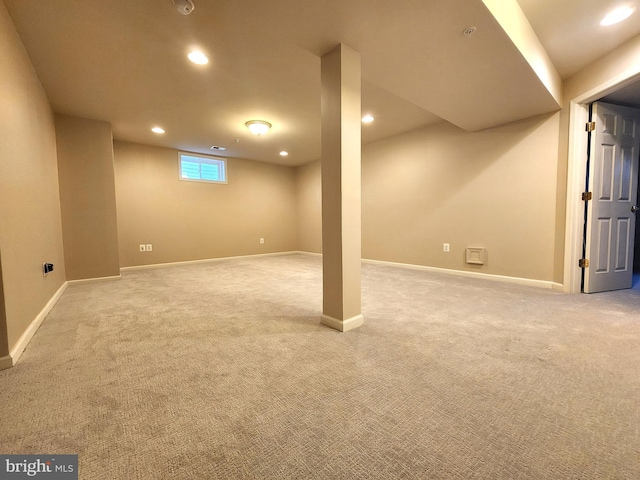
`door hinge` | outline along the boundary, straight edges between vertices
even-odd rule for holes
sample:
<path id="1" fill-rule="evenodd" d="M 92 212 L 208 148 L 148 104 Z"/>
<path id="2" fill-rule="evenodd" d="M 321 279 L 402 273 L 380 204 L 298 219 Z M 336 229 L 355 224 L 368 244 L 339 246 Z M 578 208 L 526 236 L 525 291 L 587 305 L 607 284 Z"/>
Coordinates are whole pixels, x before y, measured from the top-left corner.
<path id="1" fill-rule="evenodd" d="M 592 200 L 592 192 L 583 192 L 582 195 L 582 199 L 583 201 L 587 201 Z"/>
<path id="2" fill-rule="evenodd" d="M 595 130 L 596 124 L 596 122 L 594 121 L 590 122 L 587 122 L 586 125 L 586 130 L 587 132 L 591 132 Z"/>
<path id="3" fill-rule="evenodd" d="M 585 268 L 589 267 L 589 260 L 587 259 L 580 259 L 579 262 L 579 268 Z"/>

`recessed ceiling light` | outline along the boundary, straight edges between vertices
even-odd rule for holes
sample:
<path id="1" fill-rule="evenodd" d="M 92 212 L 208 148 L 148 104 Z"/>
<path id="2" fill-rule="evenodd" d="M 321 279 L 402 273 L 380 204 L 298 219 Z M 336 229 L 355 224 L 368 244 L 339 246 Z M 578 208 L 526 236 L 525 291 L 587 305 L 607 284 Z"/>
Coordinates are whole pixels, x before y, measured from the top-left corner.
<path id="1" fill-rule="evenodd" d="M 173 0 L 173 2 L 177 9 L 180 14 L 184 15 L 188 15 L 196 8 L 191 0 Z"/>
<path id="2" fill-rule="evenodd" d="M 202 52 L 198 50 L 193 50 L 195 51 L 191 51 L 188 55 L 189 60 L 194 63 L 200 65 L 204 65 L 208 63 L 209 61 L 207 56 Z"/>
<path id="3" fill-rule="evenodd" d="M 284 157 L 287 156 L 288 156 L 288 152 L 286 151 L 283 151 L 279 152 L 279 155 Z"/>
<path id="4" fill-rule="evenodd" d="M 156 126 L 152 128 L 151 131 L 157 134 L 164 134 L 165 132 L 166 131 L 162 128 L 158 126 Z"/>
<path id="5" fill-rule="evenodd" d="M 252 120 L 245 123 L 248 129 L 255 135 L 259 136 L 263 135 L 268 132 L 272 125 L 268 122 L 261 120 Z"/>
<path id="6" fill-rule="evenodd" d="M 363 117 L 362 118 L 362 122 L 365 123 L 370 123 L 374 121 L 374 117 L 372 115 L 368 114 Z"/>
<path id="7" fill-rule="evenodd" d="M 621 7 L 614 10 L 607 14 L 600 22 L 600 26 L 609 26 L 621 22 L 631 16 L 635 12 L 635 7 L 627 6 L 625 7 Z"/>

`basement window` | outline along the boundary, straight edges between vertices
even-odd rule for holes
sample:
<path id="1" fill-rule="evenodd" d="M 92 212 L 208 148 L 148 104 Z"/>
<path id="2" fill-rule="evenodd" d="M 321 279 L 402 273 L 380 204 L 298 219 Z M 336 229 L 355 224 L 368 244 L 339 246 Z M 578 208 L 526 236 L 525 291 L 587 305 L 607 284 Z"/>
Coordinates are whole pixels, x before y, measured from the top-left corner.
<path id="1" fill-rule="evenodd" d="M 189 153 L 179 152 L 179 172 L 181 180 L 212 183 L 218 183 L 227 184 L 227 178 L 226 159 L 222 158 L 200 155 Z"/>

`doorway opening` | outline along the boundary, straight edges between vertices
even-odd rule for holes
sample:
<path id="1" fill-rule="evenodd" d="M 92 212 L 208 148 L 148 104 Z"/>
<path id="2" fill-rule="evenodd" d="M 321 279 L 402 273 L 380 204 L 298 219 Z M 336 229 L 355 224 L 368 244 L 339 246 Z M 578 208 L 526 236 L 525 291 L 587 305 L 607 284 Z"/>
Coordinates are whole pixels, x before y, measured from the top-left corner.
<path id="1" fill-rule="evenodd" d="M 602 97 L 600 101 L 612 104 L 640 109 L 640 80 L 621 87 L 610 93 Z M 640 291 L 640 218 L 637 218 L 635 228 L 635 241 L 633 251 L 634 258 L 633 261 L 633 282 L 632 289 Z M 637 196 L 635 205 L 640 205 L 640 187 Z"/>
<path id="2" fill-rule="evenodd" d="M 610 103 L 607 97 L 589 105 L 590 117 L 586 137 L 587 145 L 585 193 L 583 197 L 585 210 L 583 259 L 586 264 L 582 275 L 582 292 L 593 293 L 631 288 L 633 283 L 633 268 L 638 187 L 638 171 L 640 144 L 640 109 L 633 106 L 620 105 L 621 101 Z"/>
<path id="3" fill-rule="evenodd" d="M 584 234 L 584 204 L 582 200 L 587 172 L 585 159 L 587 158 L 587 144 L 585 132 L 585 126 L 589 119 L 589 105 L 593 102 L 600 100 L 610 103 L 621 103 L 640 108 L 640 70 L 620 77 L 614 78 L 603 84 L 571 100 L 569 107 L 569 128 L 566 213 L 565 234 L 563 290 L 568 293 L 580 293 L 582 289 L 582 269 L 578 262 L 582 257 Z M 636 237 L 634 261 L 634 272 L 633 285 L 640 293 L 640 245 L 638 233 Z M 638 231 L 640 220 L 635 225 Z"/>

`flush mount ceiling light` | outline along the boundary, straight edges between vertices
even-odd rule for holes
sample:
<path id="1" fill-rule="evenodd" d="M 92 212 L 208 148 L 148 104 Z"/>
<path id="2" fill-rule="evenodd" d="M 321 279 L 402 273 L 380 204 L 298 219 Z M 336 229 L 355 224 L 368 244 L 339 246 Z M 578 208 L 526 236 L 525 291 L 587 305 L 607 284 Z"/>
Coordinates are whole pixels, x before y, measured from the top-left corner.
<path id="1" fill-rule="evenodd" d="M 195 7 L 194 3 L 190 0 L 173 0 L 173 2 L 175 6 L 179 13 L 183 15 L 189 15 L 195 8 Z"/>
<path id="2" fill-rule="evenodd" d="M 272 125 L 268 122 L 261 120 L 252 120 L 245 123 L 247 127 L 254 135 L 261 136 L 268 132 Z"/>
<path id="3" fill-rule="evenodd" d="M 608 13 L 600 22 L 600 26 L 609 26 L 621 22 L 631 16 L 635 12 L 635 7 L 625 6 L 616 9 Z"/>
<path id="4" fill-rule="evenodd" d="M 281 151 L 280 153 L 279 151 L 279 155 L 284 157 L 288 156 L 288 152 L 286 151 Z"/>
<path id="5" fill-rule="evenodd" d="M 154 126 L 156 127 L 151 128 L 151 131 L 157 134 L 164 134 L 165 132 L 166 131 L 162 128 L 158 126 Z"/>
<path id="6" fill-rule="evenodd" d="M 207 56 L 202 52 L 198 50 L 192 50 L 188 55 L 189 60 L 194 63 L 200 65 L 206 65 L 209 61 Z"/>
<path id="7" fill-rule="evenodd" d="M 362 122 L 365 123 L 370 123 L 374 121 L 374 117 L 372 115 L 368 114 L 363 117 L 362 118 Z"/>

